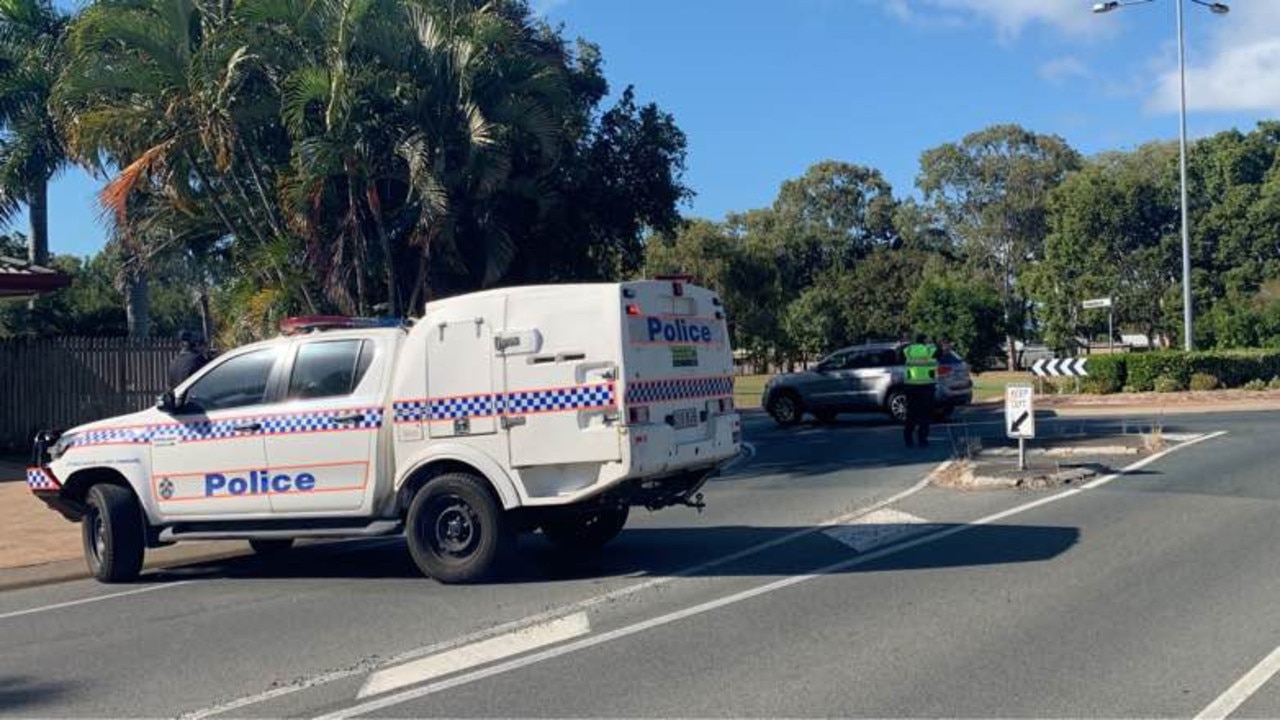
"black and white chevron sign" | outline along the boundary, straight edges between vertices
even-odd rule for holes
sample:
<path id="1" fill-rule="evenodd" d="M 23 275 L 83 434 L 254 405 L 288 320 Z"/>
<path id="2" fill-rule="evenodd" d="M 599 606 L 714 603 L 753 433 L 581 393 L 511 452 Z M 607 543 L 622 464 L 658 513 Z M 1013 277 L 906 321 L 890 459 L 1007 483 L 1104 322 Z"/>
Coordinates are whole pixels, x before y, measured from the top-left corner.
<path id="1" fill-rule="evenodd" d="M 1039 377 L 1088 377 L 1085 358 L 1073 358 L 1061 359 L 1055 358 L 1053 359 L 1041 359 L 1034 362 L 1032 366 L 1032 372 Z"/>

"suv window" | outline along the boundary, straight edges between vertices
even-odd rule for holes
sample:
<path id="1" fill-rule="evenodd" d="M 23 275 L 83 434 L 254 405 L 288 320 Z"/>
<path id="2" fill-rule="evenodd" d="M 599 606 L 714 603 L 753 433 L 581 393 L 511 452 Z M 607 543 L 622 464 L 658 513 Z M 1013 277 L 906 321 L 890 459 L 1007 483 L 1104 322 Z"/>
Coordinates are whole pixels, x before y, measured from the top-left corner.
<path id="1" fill-rule="evenodd" d="M 260 404 L 264 401 L 270 375 L 278 354 L 278 348 L 266 348 L 230 358 L 211 370 L 191 386 L 184 395 L 184 402 L 205 412 Z"/>
<path id="2" fill-rule="evenodd" d="M 349 395 L 354 391 L 373 359 L 373 343 L 359 340 L 338 340 L 307 343 L 300 347 L 291 373 L 287 395 L 288 399 L 309 399 Z"/>

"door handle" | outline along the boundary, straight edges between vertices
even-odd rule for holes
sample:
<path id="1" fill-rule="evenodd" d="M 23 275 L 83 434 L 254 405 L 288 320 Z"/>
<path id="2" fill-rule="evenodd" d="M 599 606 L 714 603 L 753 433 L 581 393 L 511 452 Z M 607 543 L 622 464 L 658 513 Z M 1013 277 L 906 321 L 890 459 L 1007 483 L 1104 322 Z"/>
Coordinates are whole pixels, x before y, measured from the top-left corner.
<path id="1" fill-rule="evenodd" d="M 242 424 L 233 427 L 233 431 L 247 433 L 260 431 L 262 427 L 261 423 L 255 422 Z"/>
<path id="2" fill-rule="evenodd" d="M 363 413 L 356 413 L 347 415 L 339 416 L 333 418 L 333 422 L 341 424 L 355 424 L 363 421 L 365 417 Z"/>

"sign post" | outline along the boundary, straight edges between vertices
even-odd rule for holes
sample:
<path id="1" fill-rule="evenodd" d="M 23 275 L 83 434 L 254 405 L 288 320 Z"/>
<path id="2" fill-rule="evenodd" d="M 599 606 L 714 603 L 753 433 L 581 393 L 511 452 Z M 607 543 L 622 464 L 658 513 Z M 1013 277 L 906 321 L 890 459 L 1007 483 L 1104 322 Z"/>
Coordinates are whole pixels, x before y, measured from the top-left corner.
<path id="1" fill-rule="evenodd" d="M 1086 300 L 1081 304 L 1084 309 L 1091 309 L 1106 308 L 1108 311 L 1108 336 L 1109 354 L 1114 353 L 1114 342 L 1113 301 L 1110 296 L 1105 298 L 1101 298 Z"/>
<path id="2" fill-rule="evenodd" d="M 1006 386 L 1005 409 L 1005 423 L 1007 437 L 1019 439 L 1019 470 L 1024 472 L 1027 468 L 1025 446 L 1026 439 L 1035 437 L 1035 420 L 1033 403 L 1034 387 L 1028 384 L 1011 384 Z"/>

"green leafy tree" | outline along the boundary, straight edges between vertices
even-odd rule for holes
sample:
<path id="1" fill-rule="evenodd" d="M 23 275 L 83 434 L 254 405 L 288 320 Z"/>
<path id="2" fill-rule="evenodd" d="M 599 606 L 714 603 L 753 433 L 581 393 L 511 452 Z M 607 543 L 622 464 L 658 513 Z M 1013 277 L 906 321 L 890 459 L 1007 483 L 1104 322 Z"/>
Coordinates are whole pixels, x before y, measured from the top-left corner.
<path id="1" fill-rule="evenodd" d="M 949 143 L 927 151 L 921 156 L 921 172 L 916 182 L 927 200 L 960 243 L 971 266 L 996 289 L 1001 299 L 1010 367 L 1015 366 L 1014 340 L 1028 336 L 1030 303 L 1023 282 L 1024 270 L 1041 256 L 1048 229 L 1048 193 L 1081 163 L 1078 154 L 1060 137 L 1035 133 L 1014 125 L 997 125 L 965 136 L 959 143 Z"/>
<path id="2" fill-rule="evenodd" d="M 0 222 L 10 223 L 23 203 L 28 206 L 31 231 L 28 255 L 35 264 L 46 264 L 49 258 L 48 217 L 48 183 L 68 162 L 64 141 L 51 112 L 50 100 L 54 85 L 66 61 L 65 36 L 70 17 L 56 8 L 50 0 L 0 0 Z"/>
<path id="3" fill-rule="evenodd" d="M 921 285 L 910 301 L 910 312 L 914 329 L 933 338 L 950 340 L 958 353 L 977 371 L 986 370 L 1000 353 L 1000 345 L 1003 335 L 1002 321 L 1003 311 L 1001 298 L 986 282 L 940 277 L 928 277 Z"/>

